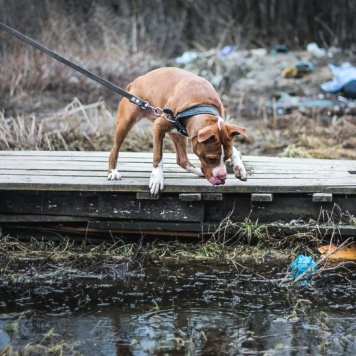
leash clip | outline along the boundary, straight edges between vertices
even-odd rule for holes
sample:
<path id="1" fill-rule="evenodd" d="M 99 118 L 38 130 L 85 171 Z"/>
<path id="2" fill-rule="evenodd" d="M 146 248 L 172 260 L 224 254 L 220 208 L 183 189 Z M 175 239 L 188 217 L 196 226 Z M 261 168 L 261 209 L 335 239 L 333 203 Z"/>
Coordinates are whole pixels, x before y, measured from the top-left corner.
<path id="1" fill-rule="evenodd" d="M 169 118 L 170 117 L 174 119 L 175 117 L 175 116 L 172 110 L 170 109 L 165 108 L 163 109 L 159 107 L 155 107 L 149 106 L 153 111 L 156 116 L 158 117 L 162 117 L 168 121 L 173 122 L 175 121 Z M 164 114 L 166 115 L 163 115 Z"/>
<path id="2" fill-rule="evenodd" d="M 162 108 L 158 107 L 149 106 L 157 117 L 160 117 L 164 111 L 163 110 Z"/>

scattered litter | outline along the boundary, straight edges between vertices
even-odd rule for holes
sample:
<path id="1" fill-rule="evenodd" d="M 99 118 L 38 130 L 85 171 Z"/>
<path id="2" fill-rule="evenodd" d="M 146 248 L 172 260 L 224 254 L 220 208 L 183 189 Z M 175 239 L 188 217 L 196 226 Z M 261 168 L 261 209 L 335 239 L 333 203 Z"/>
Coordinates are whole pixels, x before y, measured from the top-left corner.
<path id="1" fill-rule="evenodd" d="M 289 51 L 289 50 L 288 46 L 281 44 L 282 45 L 277 45 L 274 49 L 275 52 L 278 53 L 288 53 Z"/>
<path id="2" fill-rule="evenodd" d="M 229 55 L 233 52 L 233 46 L 229 45 L 228 45 L 224 47 L 218 52 L 219 57 L 225 57 Z"/>
<path id="3" fill-rule="evenodd" d="M 307 74 L 308 74 L 314 71 L 314 67 L 312 63 L 308 61 L 299 61 L 295 66 L 286 68 L 281 72 L 282 77 L 289 78 L 300 78 Z"/>
<path id="4" fill-rule="evenodd" d="M 335 111 L 341 110 L 346 104 L 342 102 L 335 102 L 331 100 L 325 99 L 306 98 L 292 95 L 283 92 L 279 95 L 278 99 L 274 102 L 270 101 L 266 104 L 270 108 L 275 108 L 278 115 L 283 115 L 290 112 L 293 109 L 298 109 L 302 111 L 308 109 L 332 109 Z"/>
<path id="5" fill-rule="evenodd" d="M 175 59 L 176 63 L 181 64 L 186 64 L 190 63 L 200 57 L 202 55 L 198 52 L 188 51 L 186 51 L 179 57 L 178 57 Z"/>
<path id="6" fill-rule="evenodd" d="M 356 67 L 352 66 L 350 63 L 346 62 L 339 66 L 339 67 L 332 64 L 328 65 L 333 75 L 333 79 L 320 85 L 321 89 L 327 92 L 334 93 L 341 91 L 343 91 L 346 97 L 356 99 Z"/>
<path id="7" fill-rule="evenodd" d="M 306 256 L 301 254 L 296 257 L 296 259 L 291 263 L 290 267 L 291 273 L 291 278 L 295 279 L 303 275 L 303 273 L 305 277 L 309 276 L 313 274 L 313 272 L 317 270 L 317 265 L 311 256 Z M 307 285 L 307 281 L 306 280 L 302 280 L 297 284 L 302 285 Z"/>
<path id="8" fill-rule="evenodd" d="M 308 44 L 306 48 L 307 48 L 307 51 L 316 57 L 319 58 L 323 57 L 327 55 L 327 51 L 323 48 L 321 48 L 314 42 L 312 42 Z"/>
<path id="9" fill-rule="evenodd" d="M 356 244 L 354 243 L 338 250 L 337 251 L 337 247 L 333 244 L 329 244 L 324 246 L 319 247 L 318 250 L 321 254 L 330 254 L 328 258 L 331 260 L 356 260 Z"/>
<path id="10" fill-rule="evenodd" d="M 267 50 L 264 48 L 259 48 L 255 49 L 251 49 L 251 55 L 253 56 L 262 57 L 267 55 Z"/>
<path id="11" fill-rule="evenodd" d="M 294 67 L 288 67 L 286 68 L 282 71 L 281 76 L 287 78 L 296 78 L 298 76 L 298 72 L 296 68 Z"/>
<path id="12" fill-rule="evenodd" d="M 342 90 L 344 96 L 349 99 L 356 99 L 356 80 L 354 80 L 350 82 L 343 87 Z"/>
<path id="13" fill-rule="evenodd" d="M 175 64 L 189 71 L 202 76 L 208 80 L 219 90 L 227 90 L 230 98 L 236 98 L 244 96 L 246 92 L 254 92 L 264 93 L 263 97 L 269 94 L 269 89 L 273 87 L 273 95 L 280 92 L 301 94 L 297 97 L 292 94 L 288 96 L 284 94 L 276 100 L 271 99 L 267 106 L 279 115 L 289 114 L 294 109 L 299 110 L 308 116 L 315 108 L 329 115 L 339 115 L 345 112 L 349 114 L 355 111 L 351 98 L 356 97 L 356 69 L 352 80 L 345 84 L 340 93 L 345 99 L 350 99 L 349 103 L 333 97 L 329 98 L 318 98 L 317 95 L 321 93 L 320 83 L 327 82 L 332 76 L 326 66 L 320 67 L 316 58 L 312 59 L 303 52 L 299 54 L 292 52 L 283 44 L 279 44 L 269 51 L 265 48 L 239 49 L 229 44 L 219 49 L 213 48 L 206 50 L 188 50 L 175 58 Z M 328 89 L 329 83 L 321 88 Z M 308 47 L 315 49 L 316 44 Z M 331 50 L 336 53 L 337 48 Z M 327 55 L 332 51 L 328 49 Z M 345 69 L 345 64 L 341 67 Z"/>

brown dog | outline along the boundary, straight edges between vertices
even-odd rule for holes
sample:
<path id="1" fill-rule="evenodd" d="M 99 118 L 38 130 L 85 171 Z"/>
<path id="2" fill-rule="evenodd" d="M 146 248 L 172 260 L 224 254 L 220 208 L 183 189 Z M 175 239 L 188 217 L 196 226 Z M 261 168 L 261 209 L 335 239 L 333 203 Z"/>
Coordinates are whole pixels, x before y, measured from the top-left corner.
<path id="1" fill-rule="evenodd" d="M 142 118 L 149 118 L 153 123 L 153 168 L 149 184 L 151 195 L 157 195 L 164 187 L 162 151 L 164 137 L 167 132 L 174 144 L 177 156 L 177 164 L 189 172 L 206 177 L 209 182 L 214 185 L 220 185 L 225 183 L 227 175 L 225 162 L 229 159 L 236 177 L 242 180 L 247 180 L 247 174 L 239 153 L 233 145 L 233 137 L 239 134 L 246 135 L 246 128 L 225 123 L 222 118 L 224 114 L 223 106 L 217 93 L 209 82 L 201 77 L 179 68 L 168 67 L 154 70 L 136 79 L 126 87 L 128 91 L 149 103 L 150 107 L 143 109 L 123 97 L 118 109 L 117 124 L 114 139 L 114 145 L 110 153 L 108 180 L 115 180 L 122 179 L 116 167 L 120 148 L 130 129 Z M 153 108 L 168 108 L 176 115 L 184 112 L 189 115 L 180 121 L 192 142 L 193 151 L 201 161 L 201 169 L 190 163 L 186 153 L 187 137 L 174 131 L 177 127 L 171 119 L 175 117 L 163 113 L 159 116 Z M 210 110 L 203 111 L 206 106 Z"/>

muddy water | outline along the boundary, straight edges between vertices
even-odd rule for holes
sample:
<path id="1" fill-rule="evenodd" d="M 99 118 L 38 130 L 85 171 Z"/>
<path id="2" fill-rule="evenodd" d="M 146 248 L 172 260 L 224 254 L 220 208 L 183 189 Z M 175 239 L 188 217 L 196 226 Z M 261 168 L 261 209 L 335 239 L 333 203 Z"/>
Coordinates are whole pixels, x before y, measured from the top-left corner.
<path id="1" fill-rule="evenodd" d="M 37 354 L 43 354 L 51 347 L 60 347 L 64 354 L 72 355 L 75 350 L 84 355 L 249 355 L 307 355 L 311 354 L 340 355 L 356 354 L 356 270 L 333 270 L 317 275 L 305 285 L 293 286 L 282 282 L 288 266 L 284 264 L 248 264 L 232 266 L 195 263 L 180 265 L 165 265 L 158 262 L 146 266 L 136 265 L 132 271 L 116 271 L 116 279 L 105 278 L 101 275 L 81 275 L 75 270 L 63 276 L 58 266 L 34 281 L 16 281 L 0 287 L 0 349 L 12 346 L 12 352 L 23 350 L 31 343 L 42 345 Z"/>

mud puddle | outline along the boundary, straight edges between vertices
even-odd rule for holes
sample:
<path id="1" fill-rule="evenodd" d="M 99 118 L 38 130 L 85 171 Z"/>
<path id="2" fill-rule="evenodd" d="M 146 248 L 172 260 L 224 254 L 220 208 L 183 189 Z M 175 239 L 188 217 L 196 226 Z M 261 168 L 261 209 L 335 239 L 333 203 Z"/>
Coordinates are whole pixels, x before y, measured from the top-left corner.
<path id="1" fill-rule="evenodd" d="M 237 355 L 242 354 L 279 355 L 314 354 L 339 355 L 356 354 L 356 268 L 331 269 L 307 281 L 306 285 L 293 285 L 285 279 L 288 264 L 271 262 L 216 266 L 212 263 L 164 264 L 157 262 L 135 266 L 135 269 L 113 279 L 93 274 L 81 275 L 76 271 L 58 279 L 55 272 L 58 266 L 41 279 L 35 281 L 13 281 L 0 286 L 0 350 L 10 350 L 9 355 L 26 350 L 39 355 L 51 352 L 66 355 L 78 354 L 89 355 Z"/>

